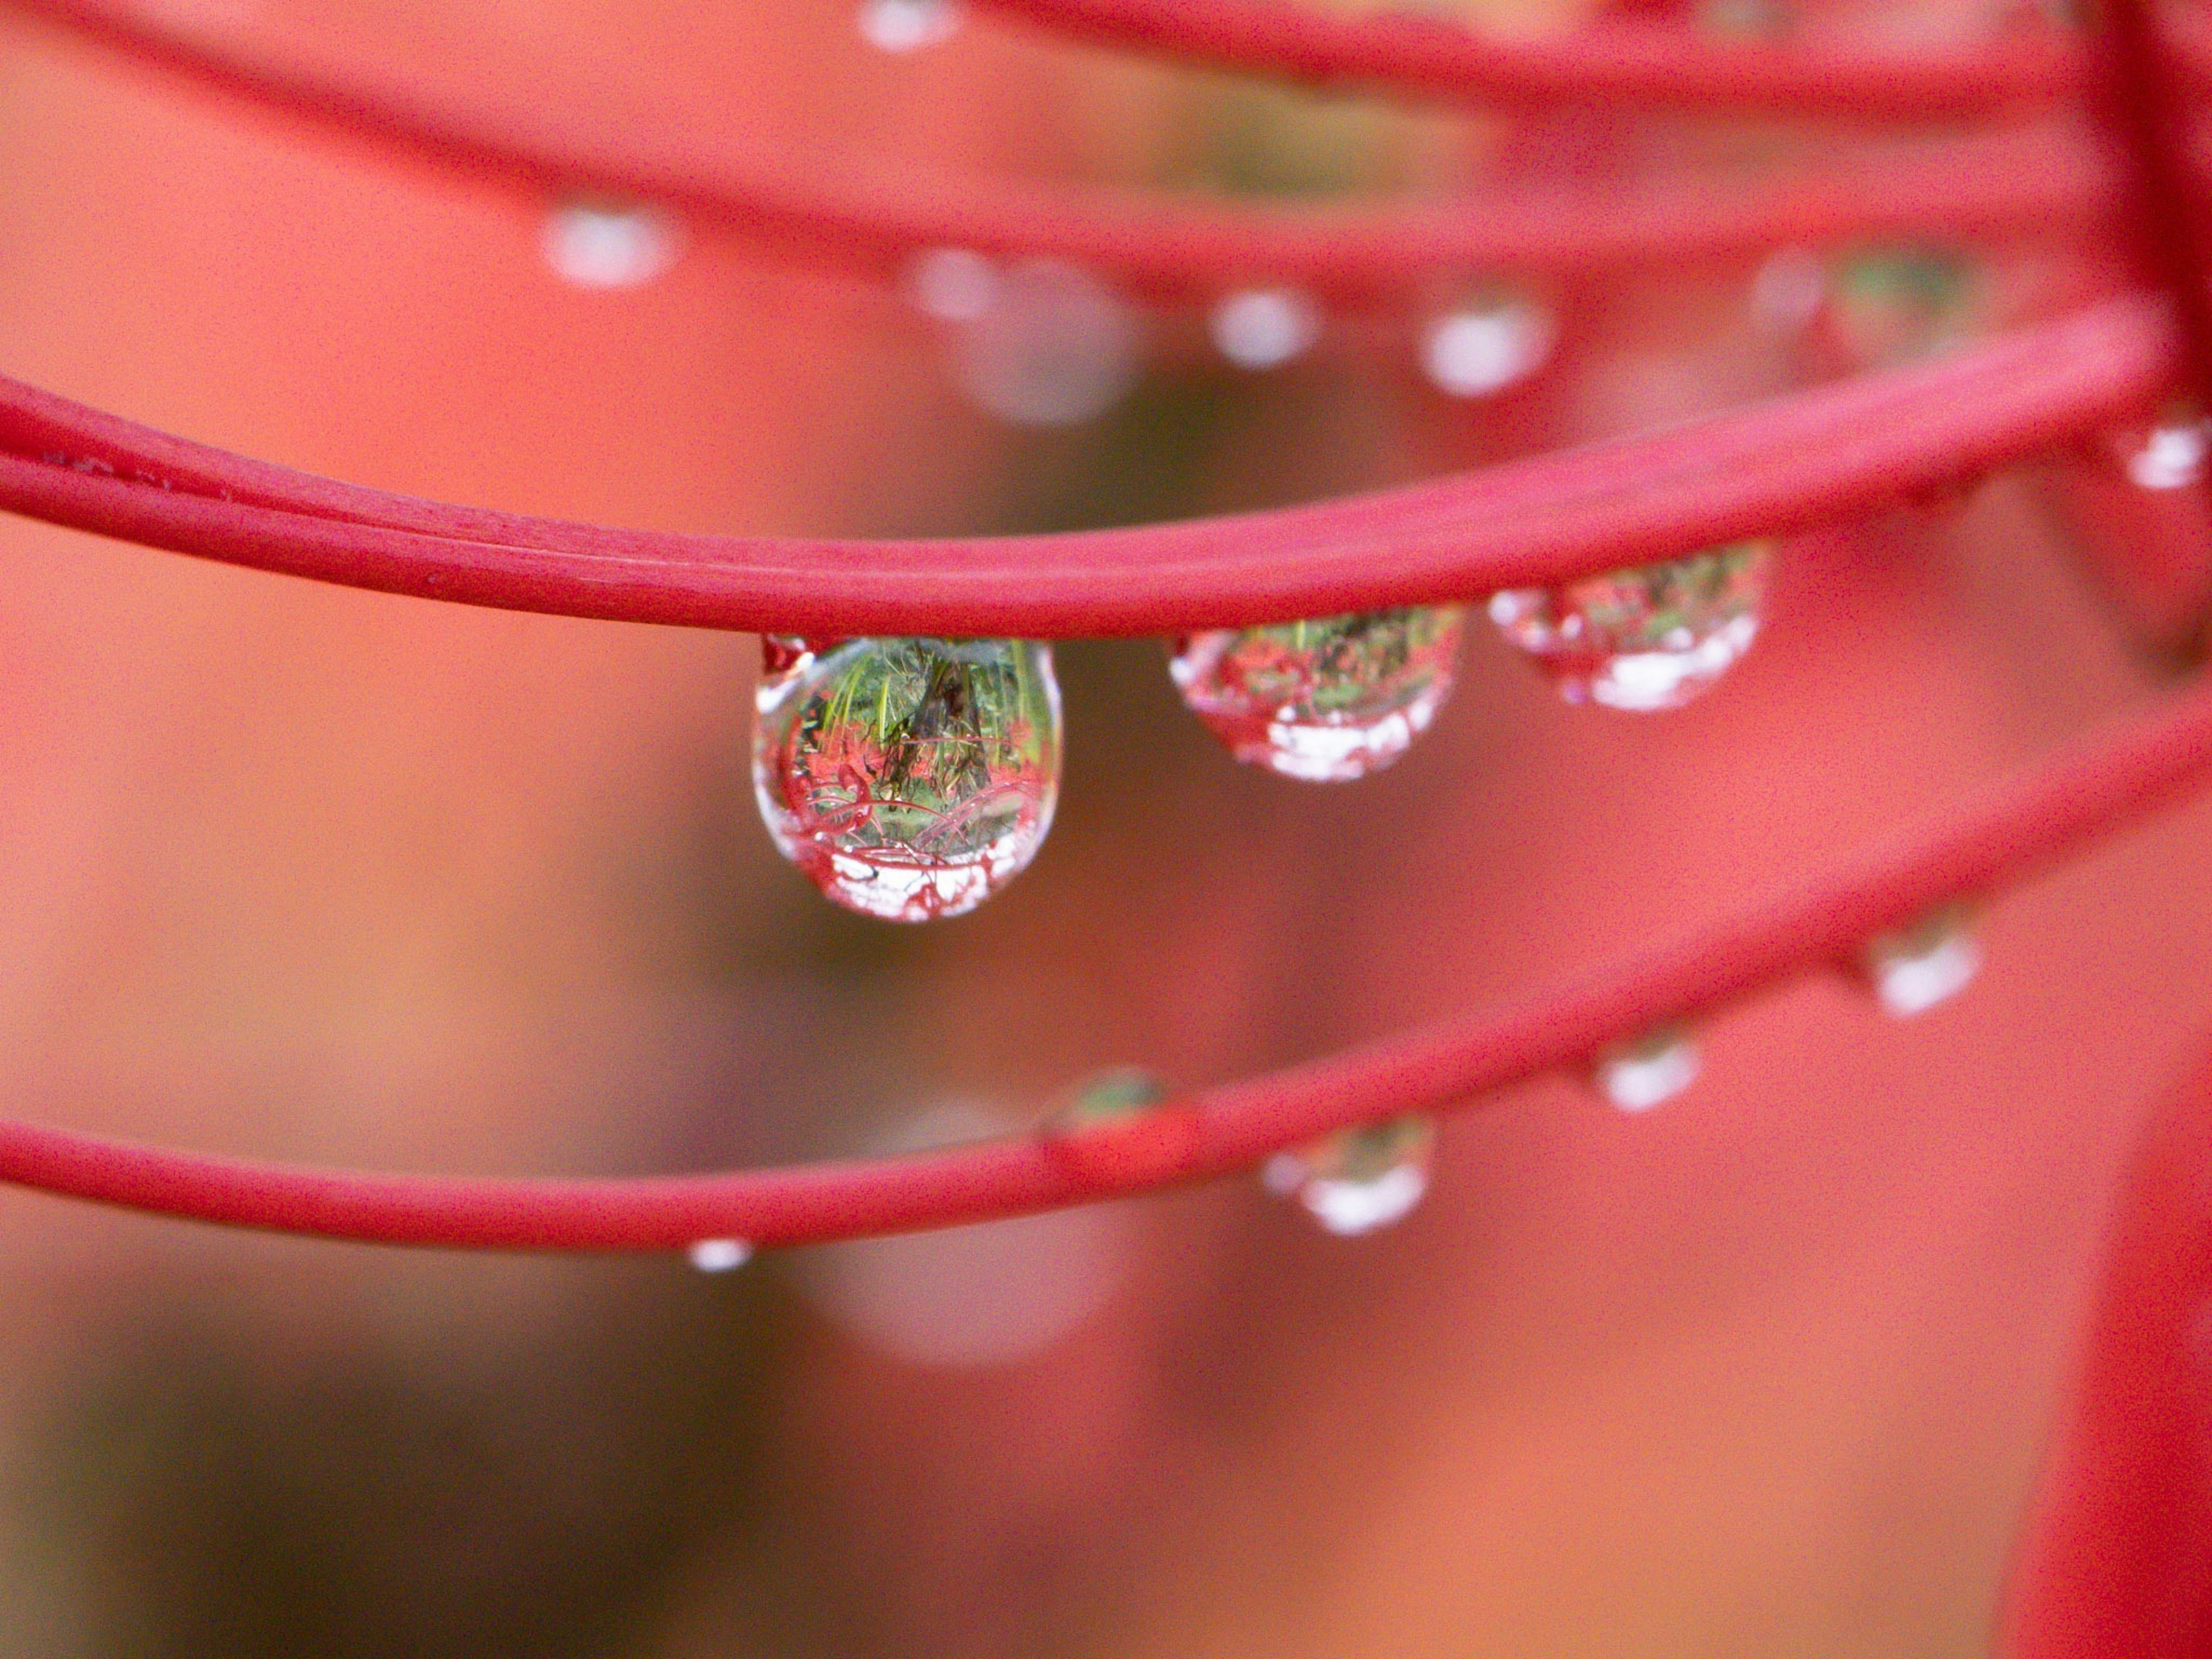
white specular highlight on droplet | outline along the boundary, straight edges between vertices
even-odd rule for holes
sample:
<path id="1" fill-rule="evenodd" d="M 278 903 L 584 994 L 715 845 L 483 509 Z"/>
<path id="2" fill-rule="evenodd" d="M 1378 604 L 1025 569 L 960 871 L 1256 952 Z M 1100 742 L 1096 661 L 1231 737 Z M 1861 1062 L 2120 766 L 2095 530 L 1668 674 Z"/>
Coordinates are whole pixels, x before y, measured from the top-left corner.
<path id="1" fill-rule="evenodd" d="M 1072 425 L 1096 418 L 1119 403 L 1136 382 L 1143 332 L 1134 311 L 1110 285 L 1083 269 L 1057 259 L 1033 257 L 995 272 L 985 304 L 948 320 L 954 375 L 963 390 L 982 409 L 1012 423 L 1043 428 Z"/>
<path id="2" fill-rule="evenodd" d="M 1634 1113 L 1648 1110 L 1681 1093 L 1698 1078 L 1701 1062 L 1695 1045 L 1686 1036 L 1668 1032 L 1614 1049 L 1601 1059 L 1595 1070 L 1599 1086 L 1608 1100 L 1622 1111 Z"/>
<path id="3" fill-rule="evenodd" d="M 855 13 L 855 24 L 863 40 L 878 49 L 893 54 L 905 54 L 939 44 L 957 32 L 961 20 L 958 0 L 862 0 Z"/>
<path id="4" fill-rule="evenodd" d="M 687 1254 L 691 1265 L 701 1273 L 717 1273 L 732 1271 L 743 1266 L 750 1260 L 753 1252 L 750 1245 L 744 1240 L 733 1237 L 701 1239 L 690 1246 Z"/>
<path id="5" fill-rule="evenodd" d="M 1963 914 L 1955 908 L 1947 908 L 1911 927 L 1883 934 L 1869 942 L 1865 953 L 1868 973 L 1883 1012 L 1896 1018 L 1912 1018 L 1955 996 L 1976 978 L 1982 963 L 1981 951 Z"/>
<path id="6" fill-rule="evenodd" d="M 1421 342 L 1422 369 L 1434 386 L 1449 395 L 1472 398 L 1493 394 L 1533 374 L 1548 358 L 1555 343 L 1556 327 L 1548 312 L 1528 300 L 1516 298 L 1459 308 L 1430 323 Z"/>
<path id="7" fill-rule="evenodd" d="M 2142 447 L 2126 457 L 2125 468 L 2129 479 L 2140 488 L 2155 490 L 2182 489 L 2196 482 L 2200 476 L 2207 448 L 2207 428 L 2203 422 L 2163 424 L 2153 429 Z"/>
<path id="8" fill-rule="evenodd" d="M 680 223 L 662 210 L 647 205 L 628 206 L 578 203 L 562 205 L 548 215 L 541 228 L 541 252 L 556 275 L 574 286 L 595 289 L 620 289 L 643 286 L 666 272 L 681 255 L 684 239 Z"/>
<path id="9" fill-rule="evenodd" d="M 1320 307 L 1311 298 L 1296 289 L 1274 288 L 1243 290 L 1225 296 L 1217 303 L 1209 318 L 1210 332 L 1217 348 L 1232 365 L 1255 371 L 1276 368 L 1303 356 L 1318 338 L 1323 321 Z"/>

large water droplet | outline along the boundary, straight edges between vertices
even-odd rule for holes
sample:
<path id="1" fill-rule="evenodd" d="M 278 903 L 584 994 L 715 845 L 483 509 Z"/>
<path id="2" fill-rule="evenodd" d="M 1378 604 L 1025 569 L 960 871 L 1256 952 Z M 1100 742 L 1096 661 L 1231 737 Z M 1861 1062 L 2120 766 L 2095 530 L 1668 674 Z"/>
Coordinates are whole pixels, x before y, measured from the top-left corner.
<path id="1" fill-rule="evenodd" d="M 1548 310 L 1526 295 L 1505 295 L 1471 301 L 1433 320 L 1425 329 L 1420 347 L 1423 372 L 1439 390 L 1456 397 L 1474 398 L 1493 394 L 1533 374 L 1548 359 L 1556 340 L 1557 327 Z"/>
<path id="2" fill-rule="evenodd" d="M 975 284 L 969 292 L 981 295 L 980 308 L 964 303 L 949 313 L 955 374 L 964 391 L 986 410 L 1017 425 L 1069 425 L 1097 417 L 1124 397 L 1136 380 L 1142 333 L 1135 313 L 1112 288 L 1089 272 L 1056 259 L 1034 257 L 994 272 L 987 289 Z"/>
<path id="3" fill-rule="evenodd" d="M 1342 1237 L 1367 1233 L 1397 1222 L 1416 1207 L 1427 1189 L 1436 1127 L 1426 1116 L 1409 1115 L 1379 1124 L 1354 1127 L 1274 1155 L 1262 1168 L 1262 1182 L 1277 1196 L 1295 1197 L 1325 1230 Z"/>
<path id="4" fill-rule="evenodd" d="M 754 1253 L 746 1241 L 732 1237 L 701 1239 L 690 1246 L 687 1254 L 692 1266 L 702 1273 L 716 1273 L 732 1271 L 745 1264 Z"/>
<path id="5" fill-rule="evenodd" d="M 1979 948 L 1969 929 L 1967 913 L 1960 905 L 1944 905 L 1906 927 L 1881 933 L 1868 942 L 1864 954 L 1867 971 L 1883 1010 L 1894 1018 L 1910 1018 L 1954 997 L 1974 978 L 1982 963 Z"/>
<path id="6" fill-rule="evenodd" d="M 960 915 L 979 904 L 1025 867 L 1044 839 L 1054 811 L 1061 750 L 1060 702 L 1048 645 L 1024 641 L 872 637 L 832 641 L 765 639 L 753 750 L 755 793 L 777 846 L 834 901 L 866 915 L 906 921 Z"/>
<path id="7" fill-rule="evenodd" d="M 1304 781 L 1332 781 L 1358 778 L 1391 764 L 1427 726 L 1452 690 L 1464 612 L 1449 606 L 1401 608 L 1241 629 L 1208 631 L 1183 636 L 1172 652 L 1170 672 L 1182 698 L 1238 759 Z"/>
<path id="8" fill-rule="evenodd" d="M 939 44 L 957 32 L 961 21 L 961 9 L 957 0 L 862 0 L 855 15 L 856 26 L 864 40 L 883 52 L 902 54 Z"/>
<path id="9" fill-rule="evenodd" d="M 542 254 L 556 274 L 577 287 L 604 289 L 634 288 L 650 283 L 672 267 L 681 254 L 684 240 L 681 223 L 665 210 L 647 205 L 580 200 L 562 205 L 549 214 L 542 227 L 540 241 Z"/>
<path id="10" fill-rule="evenodd" d="M 1864 368 L 1893 366 L 1934 355 L 1968 339 L 1976 327 L 1977 283 L 1975 267 L 1965 256 L 1943 249 L 1905 248 L 1866 251 L 1840 259 L 1829 286 L 1826 317 L 1835 343 L 1851 364 Z"/>
<path id="11" fill-rule="evenodd" d="M 1699 1056 L 1692 1041 L 1680 1026 L 1669 1024 L 1607 1049 L 1595 1066 L 1597 1085 L 1610 1102 L 1622 1111 L 1642 1113 L 1681 1093 L 1696 1079 L 1700 1069 Z"/>
<path id="12" fill-rule="evenodd" d="M 1540 661 L 1569 702 L 1591 702 L 1618 709 L 1648 712 L 1679 708 L 1708 688 L 1747 652 L 1756 635 L 1771 563 L 1771 544 L 1753 541 L 1676 561 L 1585 579 L 1553 588 L 1508 590 L 1492 596 L 1490 615 L 1509 639 Z"/>
<path id="13" fill-rule="evenodd" d="M 1216 306 L 1209 318 L 1210 331 L 1217 347 L 1229 362 L 1246 369 L 1264 370 L 1287 363 L 1306 352 L 1319 337 L 1322 323 L 1322 310 L 1310 296 L 1294 289 L 1247 289 L 1224 296 Z"/>

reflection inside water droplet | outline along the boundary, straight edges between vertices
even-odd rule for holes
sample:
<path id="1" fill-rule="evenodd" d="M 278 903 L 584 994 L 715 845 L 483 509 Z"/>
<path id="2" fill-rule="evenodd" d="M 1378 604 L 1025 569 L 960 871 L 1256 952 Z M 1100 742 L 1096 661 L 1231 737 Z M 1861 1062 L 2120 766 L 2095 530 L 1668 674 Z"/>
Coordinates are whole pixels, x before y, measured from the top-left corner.
<path id="1" fill-rule="evenodd" d="M 1582 580 L 1553 588 L 1508 590 L 1492 596 L 1489 615 L 1509 639 L 1538 660 L 1569 702 L 1591 702 L 1629 712 L 1656 712 L 1680 707 L 1710 687 L 1746 653 L 1756 636 L 1771 565 L 1771 546 L 1756 541 L 1684 559 Z"/>
<path id="2" fill-rule="evenodd" d="M 1701 1065 L 1695 1044 L 1680 1027 L 1670 1025 L 1607 1050 L 1595 1068 L 1600 1090 L 1612 1103 L 1625 1112 L 1641 1112 L 1659 1105 L 1686 1090 L 1698 1077 Z"/>
<path id="3" fill-rule="evenodd" d="M 1409 1115 L 1376 1125 L 1357 1127 L 1274 1155 L 1261 1170 L 1263 1186 L 1278 1197 L 1295 1197 L 1324 1230 L 1340 1236 L 1358 1236 L 1395 1224 L 1413 1211 L 1427 1190 L 1435 1141 L 1435 1125 L 1426 1116 Z"/>
<path id="4" fill-rule="evenodd" d="M 1883 933 L 1869 941 L 1865 950 L 1866 968 L 1883 1010 L 1894 1018 L 1910 1018 L 1952 998 L 1972 981 L 1982 964 L 1980 952 L 1962 907 L 1946 905 L 1910 927 Z"/>
<path id="5" fill-rule="evenodd" d="M 1056 804 L 1061 750 L 1059 697 L 1049 646 L 1036 641 L 878 637 L 820 642 L 772 635 L 764 642 L 753 746 L 753 782 L 762 816 L 780 849 L 836 902 L 869 915 L 912 922 L 971 910 L 1025 868 L 1047 836 Z"/>
<path id="6" fill-rule="evenodd" d="M 1452 691 L 1464 614 L 1458 607 L 1408 607 L 1240 629 L 1212 630 L 1185 636 L 1176 643 L 1170 661 L 1170 675 L 1183 701 L 1239 759 L 1306 781 L 1343 781 L 1362 777 L 1394 763 L 1431 723 Z"/>

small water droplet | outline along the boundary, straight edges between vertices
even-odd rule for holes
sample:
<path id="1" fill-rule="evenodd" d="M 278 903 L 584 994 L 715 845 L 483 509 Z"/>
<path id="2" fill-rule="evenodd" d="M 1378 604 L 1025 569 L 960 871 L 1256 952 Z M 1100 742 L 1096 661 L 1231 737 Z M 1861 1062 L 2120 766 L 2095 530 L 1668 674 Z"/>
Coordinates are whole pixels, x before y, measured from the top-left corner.
<path id="1" fill-rule="evenodd" d="M 1975 331 L 1978 292 L 1976 268 L 1966 256 L 1941 248 L 1903 248 L 1865 251 L 1840 259 L 1831 281 L 1825 314 L 1835 343 L 1850 362 L 1863 368 L 1892 366 L 1929 356 L 1964 342 Z"/>
<path id="2" fill-rule="evenodd" d="M 670 270 L 682 252 L 684 239 L 681 223 L 664 210 L 649 205 L 578 201 L 560 205 L 547 216 L 541 230 L 540 250 L 555 273 L 575 286 L 599 290 L 641 287 Z"/>
<path id="3" fill-rule="evenodd" d="M 1827 291 L 1827 268 L 1818 254 L 1801 246 L 1778 249 L 1760 264 L 1752 280 L 1751 303 L 1754 319 L 1770 333 L 1787 337 L 1800 334 L 1818 317 Z"/>
<path id="4" fill-rule="evenodd" d="M 1431 723 L 1451 692 L 1464 616 L 1460 607 L 1401 608 L 1241 629 L 1206 631 L 1181 638 L 1170 657 L 1170 675 L 1184 702 L 1238 758 L 1306 781 L 1340 781 L 1362 777 L 1393 763 Z"/>
<path id="5" fill-rule="evenodd" d="M 942 43 L 957 32 L 961 22 L 961 9 L 957 0 L 862 0 L 855 15 L 856 26 L 863 40 L 878 50 L 895 54 L 908 53 Z"/>
<path id="6" fill-rule="evenodd" d="M 1796 21 L 1790 8 L 1777 0 L 1699 0 L 1695 9 L 1696 26 L 1705 32 L 1728 40 L 1771 40 L 1786 37 L 1792 30 Z"/>
<path id="7" fill-rule="evenodd" d="M 998 292 L 999 278 L 996 264 L 987 256 L 966 248 L 928 249 L 915 256 L 907 271 L 907 289 L 916 307 L 927 315 L 945 322 L 966 322 L 982 316 L 990 307 Z"/>
<path id="8" fill-rule="evenodd" d="M 1963 907 L 1946 904 L 1910 926 L 1882 933 L 1869 941 L 1864 951 L 1865 968 L 1884 1012 L 1895 1018 L 1911 1018 L 1948 1000 L 1972 981 L 1981 966 L 1981 955 Z"/>
<path id="9" fill-rule="evenodd" d="M 1592 702 L 1620 710 L 1650 712 L 1679 708 L 1711 686 L 1747 652 L 1755 638 L 1771 563 L 1771 544 L 1753 541 L 1676 561 L 1582 580 L 1553 588 L 1508 590 L 1492 596 L 1489 615 L 1510 640 L 1539 660 L 1570 703 Z"/>
<path id="10" fill-rule="evenodd" d="M 1608 1048 L 1599 1059 L 1595 1069 L 1599 1089 L 1615 1107 L 1632 1114 L 1650 1109 L 1682 1092 L 1696 1079 L 1700 1069 L 1699 1055 L 1692 1041 L 1680 1027 L 1670 1024 Z"/>
<path id="11" fill-rule="evenodd" d="M 955 377 L 976 404 L 1000 418 L 1024 426 L 1062 426 L 1094 419 L 1120 402 L 1137 380 L 1142 332 L 1136 315 L 1115 289 L 1089 272 L 1054 258 L 1026 258 L 995 273 L 982 296 L 980 310 L 969 300 L 957 300 L 950 328 Z"/>
<path id="12" fill-rule="evenodd" d="M 1048 1118 L 1048 1126 L 1054 1133 L 1074 1133 L 1142 1116 L 1167 1100 L 1169 1092 L 1164 1082 L 1152 1073 L 1135 1066 L 1115 1066 L 1092 1075 L 1064 1093 Z"/>
<path id="13" fill-rule="evenodd" d="M 1210 327 L 1214 343 L 1229 362 L 1247 369 L 1262 370 L 1283 365 L 1306 353 L 1318 337 L 1323 323 L 1321 309 L 1310 297 L 1294 289 L 1274 288 L 1242 290 L 1222 298 L 1210 315 Z"/>
<path id="14" fill-rule="evenodd" d="M 745 1241 L 732 1237 L 698 1240 L 689 1247 L 688 1256 L 692 1267 L 702 1273 L 716 1273 L 732 1271 L 746 1264 L 753 1254 L 751 1246 Z"/>
<path id="15" fill-rule="evenodd" d="M 2200 478 L 2212 423 L 2175 416 L 2151 428 L 2139 446 L 2130 446 L 2124 453 L 2123 464 L 2128 480 L 2141 489 L 2161 491 L 2184 489 Z"/>
<path id="16" fill-rule="evenodd" d="M 1340 1236 L 1355 1236 L 1376 1231 L 1401 1220 L 1419 1204 L 1427 1188 L 1436 1134 L 1432 1120 L 1411 1115 L 1380 1124 L 1358 1127 L 1274 1155 L 1261 1169 L 1262 1185 L 1278 1197 L 1295 1197 L 1325 1230 Z"/>
<path id="17" fill-rule="evenodd" d="M 1502 295 L 1471 301 L 1431 322 L 1420 343 L 1423 371 L 1438 389 L 1455 397 L 1474 398 L 1493 394 L 1533 374 L 1549 357 L 1556 341 L 1556 325 L 1547 309 L 1523 295 Z"/>
<path id="18" fill-rule="evenodd" d="M 975 907 L 1024 869 L 1045 838 L 1055 807 L 1061 748 L 1060 700 L 1048 645 L 1030 641 L 874 637 L 821 642 L 775 636 L 764 641 L 753 750 L 754 791 L 776 845 L 832 900 L 867 915 L 908 921 L 960 915 Z"/>

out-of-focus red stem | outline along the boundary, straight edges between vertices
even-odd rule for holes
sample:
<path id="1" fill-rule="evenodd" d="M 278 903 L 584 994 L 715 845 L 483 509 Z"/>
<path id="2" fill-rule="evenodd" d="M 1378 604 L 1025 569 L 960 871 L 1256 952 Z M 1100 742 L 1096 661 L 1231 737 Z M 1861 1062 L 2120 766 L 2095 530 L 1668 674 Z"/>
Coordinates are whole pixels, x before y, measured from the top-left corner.
<path id="1" fill-rule="evenodd" d="M 2011 1659 L 2200 1659 L 2212 1646 L 2212 1206 L 2208 1205 L 2208 1172 L 2212 1172 L 2212 1066 L 2205 1068 L 2154 1121 L 2121 1192 L 2075 1401 L 2010 1579 L 2002 1650 Z"/>
<path id="2" fill-rule="evenodd" d="M 1988 895 L 2212 780 L 2212 690 L 2199 689 L 1917 832 L 1900 836 L 1690 937 L 1638 951 L 1502 1008 L 1395 1036 L 1316 1061 L 1194 1094 L 1121 1125 L 1067 1139 L 1020 1138 L 900 1158 L 704 1176 L 620 1180 L 474 1180 L 335 1171 L 198 1156 L 21 1121 L 0 1121 L 0 1180 L 86 1200 L 220 1223 L 345 1238 L 448 1247 L 611 1250 L 676 1247 L 702 1237 L 735 1236 L 762 1244 L 787 1244 L 1004 1217 L 1234 1172 L 1279 1149 L 1358 1121 L 1461 1107 L 1506 1084 L 1580 1061 L 1607 1042 L 1674 1017 L 1711 1012 L 1792 975 L 1849 960 L 1864 939 L 1960 895 Z"/>
<path id="3" fill-rule="evenodd" d="M 1475 596 L 1663 559 L 1750 536 L 1804 531 L 2037 453 L 2148 405 L 2167 386 L 2169 337 L 2155 307 L 2128 298 L 1939 359 L 1650 433 L 1387 491 L 1243 515 L 1072 534 L 925 542 L 702 537 L 597 528 L 437 503 L 329 482 L 159 434 L 22 386 L 0 380 L 0 508 L 155 547 L 346 585 L 511 609 L 809 635 L 897 635 L 1030 636 L 1162 634 Z"/>
<path id="4" fill-rule="evenodd" d="M 976 0 L 976 3 L 1077 40 L 1154 53 L 1180 63 L 1268 75 L 1329 89 L 1374 88 L 1445 100 L 1520 105 L 1621 100 L 1648 107 L 1728 108 L 1900 119 L 1978 113 L 2054 100 L 2078 88 L 2084 79 L 2079 57 L 2060 37 L 2014 40 L 1966 49 L 1807 48 L 1702 38 L 1682 25 L 1624 18 L 1595 22 L 1567 34 L 1526 40 L 1487 36 L 1449 19 L 1391 10 L 1352 19 L 1305 6 L 1249 0 Z"/>
<path id="5" fill-rule="evenodd" d="M 741 232 L 781 256 L 811 264 L 887 273 L 920 248 L 951 245 L 1000 255 L 1049 255 L 1079 262 L 1148 294 L 1189 296 L 1255 281 L 1297 283 L 1344 302 L 1402 301 L 1409 282 L 1425 272 L 1595 274 L 1667 261 L 1742 258 L 1785 244 L 1825 246 L 1875 238 L 2076 236 L 2106 226 L 2111 181 L 2087 148 L 2052 128 L 1948 139 L 1783 179 L 1705 179 L 1521 187 L 1453 202 L 1284 210 L 1165 198 L 1152 192 L 947 176 L 885 158 L 766 154 L 594 122 L 566 105 L 433 91 L 389 74 L 255 64 L 101 0 L 9 0 L 16 9 L 225 93 L 470 171 L 544 190 L 588 190 L 661 203 Z"/>

